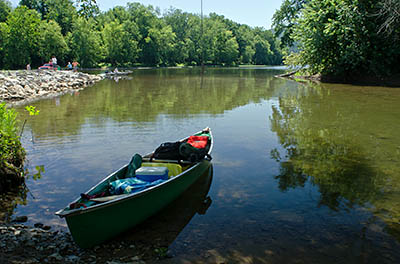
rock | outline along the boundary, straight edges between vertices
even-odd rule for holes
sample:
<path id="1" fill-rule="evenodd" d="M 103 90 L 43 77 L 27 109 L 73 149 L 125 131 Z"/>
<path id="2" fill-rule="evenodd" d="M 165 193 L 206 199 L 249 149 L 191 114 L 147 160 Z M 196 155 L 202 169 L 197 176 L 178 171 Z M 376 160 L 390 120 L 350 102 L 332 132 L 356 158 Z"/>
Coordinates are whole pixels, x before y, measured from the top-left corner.
<path id="1" fill-rule="evenodd" d="M 24 242 L 29 240 L 32 239 L 32 235 L 29 231 L 25 230 L 21 230 L 19 235 L 18 237 L 20 241 Z"/>
<path id="2" fill-rule="evenodd" d="M 66 262 L 73 263 L 77 263 L 81 260 L 80 259 L 79 257 L 74 255 L 69 255 L 71 256 L 66 256 L 65 259 Z"/>
<path id="3" fill-rule="evenodd" d="M 28 218 L 27 216 L 20 216 L 16 217 L 10 222 L 15 223 L 20 223 L 27 222 Z"/>
<path id="4" fill-rule="evenodd" d="M 54 253 L 48 257 L 49 259 L 54 261 L 55 260 L 59 261 L 63 260 L 63 257 L 58 253 Z"/>
<path id="5" fill-rule="evenodd" d="M 44 225 L 41 223 L 36 223 L 35 222 L 34 227 L 38 228 L 42 228 Z"/>
<path id="6" fill-rule="evenodd" d="M 105 78 L 105 76 L 100 76 L 68 71 L 51 71 L 42 70 L 38 71 L 18 71 L 0 72 L 0 101 L 5 100 L 10 100 L 15 101 L 27 99 L 36 99 L 34 98 L 50 95 L 54 95 L 66 92 L 70 90 L 79 90 Z"/>

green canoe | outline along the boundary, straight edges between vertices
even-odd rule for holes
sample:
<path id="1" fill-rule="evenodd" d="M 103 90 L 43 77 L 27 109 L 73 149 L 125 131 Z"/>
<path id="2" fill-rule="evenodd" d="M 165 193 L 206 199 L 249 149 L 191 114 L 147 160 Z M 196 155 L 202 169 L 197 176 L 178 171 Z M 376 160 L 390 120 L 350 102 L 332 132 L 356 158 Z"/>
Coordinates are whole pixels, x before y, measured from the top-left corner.
<path id="1" fill-rule="evenodd" d="M 99 194 L 109 189 L 110 183 L 118 179 L 123 179 L 127 173 L 128 169 L 128 164 L 124 166 L 104 179 L 85 193 L 85 197 L 82 195 L 65 208 L 55 213 L 59 216 L 65 217 L 68 227 L 75 242 L 82 248 L 88 248 L 101 243 L 123 232 L 140 223 L 173 201 L 191 185 L 209 168 L 211 164 L 209 156 L 213 147 L 213 137 L 210 129 L 207 128 L 194 134 L 209 137 L 206 147 L 207 157 L 198 162 L 194 162 L 171 160 L 157 160 L 151 158 L 153 153 L 144 156 L 143 159 L 142 167 L 168 167 L 168 179 L 154 186 L 149 187 L 143 190 L 127 194 L 111 195 L 93 198 Z M 186 138 L 179 141 L 186 141 Z"/>

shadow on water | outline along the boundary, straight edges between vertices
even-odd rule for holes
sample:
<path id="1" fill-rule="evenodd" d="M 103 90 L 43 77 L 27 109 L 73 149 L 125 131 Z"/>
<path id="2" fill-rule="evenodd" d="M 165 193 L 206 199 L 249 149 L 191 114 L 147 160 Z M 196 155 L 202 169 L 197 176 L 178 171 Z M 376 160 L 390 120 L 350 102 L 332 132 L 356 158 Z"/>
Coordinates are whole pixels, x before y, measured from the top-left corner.
<path id="1" fill-rule="evenodd" d="M 207 210 L 210 206 L 212 201 L 208 194 L 212 182 L 213 174 L 212 164 L 207 171 L 191 186 L 180 196 L 174 201 L 157 214 L 151 217 L 141 224 L 126 232 L 116 240 L 128 242 L 131 241 L 140 246 L 141 252 L 143 252 L 146 256 L 154 259 L 154 255 L 159 255 L 162 257 L 166 252 L 168 248 L 175 240 L 180 233 L 196 214 L 202 215 L 206 214 Z"/>

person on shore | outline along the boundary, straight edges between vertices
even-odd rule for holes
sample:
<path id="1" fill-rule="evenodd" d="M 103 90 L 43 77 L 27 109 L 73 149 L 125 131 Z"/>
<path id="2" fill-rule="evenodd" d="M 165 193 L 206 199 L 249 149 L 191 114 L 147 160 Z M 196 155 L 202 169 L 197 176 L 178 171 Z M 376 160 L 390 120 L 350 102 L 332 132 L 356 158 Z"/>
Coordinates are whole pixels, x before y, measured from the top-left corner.
<path id="1" fill-rule="evenodd" d="M 119 72 L 117 66 L 114 70 L 114 73 L 118 73 Z"/>
<path id="2" fill-rule="evenodd" d="M 71 63 L 72 62 L 68 62 L 67 68 L 68 70 L 72 70 L 72 66 L 73 67 Z"/>
<path id="3" fill-rule="evenodd" d="M 55 56 L 53 55 L 51 59 L 51 60 L 53 67 L 56 67 L 57 65 L 57 60 Z"/>
<path id="4" fill-rule="evenodd" d="M 79 64 L 76 60 L 72 62 L 73 70 L 74 71 L 76 72 L 78 70 L 78 66 Z"/>
<path id="5" fill-rule="evenodd" d="M 31 67 L 29 63 L 28 65 L 27 63 L 26 70 L 31 70 Z"/>
<path id="6" fill-rule="evenodd" d="M 56 71 L 57 69 L 57 60 L 55 56 L 53 55 L 51 59 L 52 65 L 52 66 Z"/>

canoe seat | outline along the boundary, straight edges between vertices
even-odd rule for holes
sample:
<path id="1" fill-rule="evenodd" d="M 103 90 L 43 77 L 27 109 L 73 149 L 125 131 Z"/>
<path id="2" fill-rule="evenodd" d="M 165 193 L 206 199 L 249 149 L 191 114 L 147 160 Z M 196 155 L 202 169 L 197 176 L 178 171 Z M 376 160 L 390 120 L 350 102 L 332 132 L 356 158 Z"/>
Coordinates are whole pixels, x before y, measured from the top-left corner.
<path id="1" fill-rule="evenodd" d="M 168 177 L 170 178 L 179 175 L 181 172 L 182 174 L 182 166 L 178 164 L 172 163 L 165 163 L 147 162 L 143 162 L 142 165 L 142 167 L 167 167 L 168 169 Z"/>

